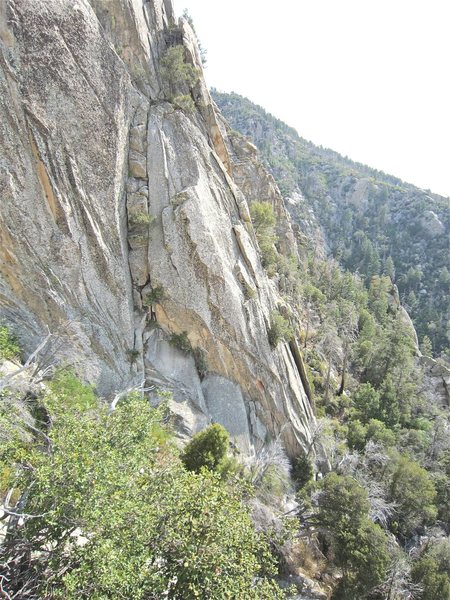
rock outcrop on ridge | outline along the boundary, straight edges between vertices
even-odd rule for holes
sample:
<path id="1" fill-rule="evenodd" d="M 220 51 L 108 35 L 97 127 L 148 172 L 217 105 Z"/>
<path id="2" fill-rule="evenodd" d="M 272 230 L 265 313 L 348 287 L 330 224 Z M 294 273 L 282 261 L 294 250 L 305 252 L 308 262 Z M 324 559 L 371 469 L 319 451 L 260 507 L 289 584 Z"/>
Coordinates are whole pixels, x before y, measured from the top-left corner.
<path id="1" fill-rule="evenodd" d="M 233 146 L 205 86 L 194 32 L 185 20 L 176 21 L 171 0 L 7 0 L 0 6 L 0 141 L 0 317 L 14 330 L 26 355 L 34 349 L 47 331 L 65 331 L 64 342 L 55 351 L 59 362 L 73 366 L 106 397 L 138 384 L 172 390 L 179 431 L 189 435 L 214 420 L 226 426 L 243 453 L 280 435 L 290 455 L 310 446 L 314 417 L 289 346 L 284 343 L 272 350 L 267 337 L 271 314 L 280 300 L 275 286 L 262 269 L 247 204 L 255 199 L 272 201 L 287 254 L 297 251 L 291 225 L 276 184 L 257 160 L 251 145 Z M 185 60 L 200 73 L 195 84 L 180 90 L 196 104 L 193 112 L 182 111 L 165 94 L 161 61 L 170 46 L 182 46 Z"/>

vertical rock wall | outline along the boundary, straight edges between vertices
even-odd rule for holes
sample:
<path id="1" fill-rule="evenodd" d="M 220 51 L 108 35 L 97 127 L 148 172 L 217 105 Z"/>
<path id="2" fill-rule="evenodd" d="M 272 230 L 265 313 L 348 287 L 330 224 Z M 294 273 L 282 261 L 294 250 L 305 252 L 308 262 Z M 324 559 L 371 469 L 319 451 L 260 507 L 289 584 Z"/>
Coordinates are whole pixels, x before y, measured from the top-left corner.
<path id="1" fill-rule="evenodd" d="M 0 13 L 1 67 L 0 123 L 2 150 L 0 165 L 0 314 L 13 328 L 28 353 L 45 331 L 70 327 L 71 333 L 58 358 L 73 365 L 105 395 L 141 382 L 174 391 L 173 407 L 180 432 L 190 435 L 213 420 L 224 424 L 245 454 L 280 433 L 290 454 L 310 445 L 312 413 L 288 344 L 271 350 L 267 337 L 271 311 L 278 305 L 277 290 L 260 265 L 246 197 L 253 201 L 256 189 L 267 190 L 275 202 L 287 254 L 296 250 L 287 214 L 275 185 L 252 154 L 243 169 L 235 157 L 246 149 L 233 146 L 216 112 L 204 82 L 194 34 L 186 22 L 176 23 L 171 1 L 113 0 L 7 0 Z M 188 115 L 164 98 L 159 60 L 175 37 L 183 43 L 185 57 L 201 74 L 190 93 L 197 109 Z"/>

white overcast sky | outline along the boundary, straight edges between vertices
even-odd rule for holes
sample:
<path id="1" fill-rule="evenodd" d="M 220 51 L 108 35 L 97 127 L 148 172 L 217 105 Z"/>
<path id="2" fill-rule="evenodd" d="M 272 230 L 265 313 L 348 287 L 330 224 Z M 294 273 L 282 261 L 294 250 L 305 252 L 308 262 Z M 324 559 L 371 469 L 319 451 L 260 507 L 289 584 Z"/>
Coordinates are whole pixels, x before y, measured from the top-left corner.
<path id="1" fill-rule="evenodd" d="M 206 83 L 223 91 L 234 91 L 246 97 L 295 128 L 301 136 L 414 184 L 450 197 L 450 0 L 175 0 L 177 15 L 187 8 L 192 17 L 201 42 L 207 51 Z"/>

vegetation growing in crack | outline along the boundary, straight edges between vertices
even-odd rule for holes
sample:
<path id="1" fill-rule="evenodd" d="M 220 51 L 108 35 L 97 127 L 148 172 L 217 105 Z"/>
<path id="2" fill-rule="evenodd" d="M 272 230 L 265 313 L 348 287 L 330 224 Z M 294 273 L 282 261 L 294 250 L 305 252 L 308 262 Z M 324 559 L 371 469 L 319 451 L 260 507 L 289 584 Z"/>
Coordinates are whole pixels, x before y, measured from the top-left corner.
<path id="1" fill-rule="evenodd" d="M 275 231 L 276 218 L 271 204 L 267 202 L 253 202 L 250 207 L 251 217 L 261 254 L 261 261 L 262 265 L 270 276 L 274 276 L 277 263 L 277 252 L 274 244 L 276 240 Z"/>
<path id="2" fill-rule="evenodd" d="M 130 226 L 149 225 L 154 222 L 155 218 L 146 211 L 142 209 L 141 211 L 131 212 L 128 217 L 129 223 Z"/>
<path id="3" fill-rule="evenodd" d="M 268 333 L 268 338 L 270 345 L 274 348 L 278 345 L 280 341 L 289 341 L 295 336 L 294 331 L 288 320 L 283 317 L 278 311 L 272 311 L 270 319 L 270 327 Z"/>
<path id="4" fill-rule="evenodd" d="M 192 350 L 192 345 L 189 339 L 186 330 L 178 334 L 174 333 L 170 335 L 169 342 L 175 347 L 186 353 L 190 353 Z"/>
<path id="5" fill-rule="evenodd" d="M 143 297 L 142 303 L 145 308 L 151 307 L 152 305 L 161 303 L 165 296 L 164 288 L 159 285 L 153 287 L 151 291 L 146 293 Z"/>
<path id="6" fill-rule="evenodd" d="M 139 358 L 140 354 L 139 350 L 130 348 L 130 349 L 127 350 L 128 361 L 129 360 L 131 364 L 134 364 L 137 360 Z"/>
<path id="7" fill-rule="evenodd" d="M 200 347 L 193 348 L 186 331 L 184 331 L 178 334 L 172 334 L 169 339 L 170 343 L 185 353 L 192 353 L 200 379 L 203 379 L 207 373 L 208 369 L 206 354 L 204 350 Z"/>
<path id="8" fill-rule="evenodd" d="M 192 88 L 198 81 L 199 74 L 193 65 L 186 63 L 185 58 L 185 48 L 181 45 L 176 45 L 168 48 L 161 57 L 160 65 L 164 94 L 169 101 L 186 112 L 191 112 L 196 108 L 190 92 Z"/>
<path id="9" fill-rule="evenodd" d="M 245 281 L 243 283 L 243 293 L 246 300 L 250 300 L 256 297 L 256 292 L 254 288 Z"/>

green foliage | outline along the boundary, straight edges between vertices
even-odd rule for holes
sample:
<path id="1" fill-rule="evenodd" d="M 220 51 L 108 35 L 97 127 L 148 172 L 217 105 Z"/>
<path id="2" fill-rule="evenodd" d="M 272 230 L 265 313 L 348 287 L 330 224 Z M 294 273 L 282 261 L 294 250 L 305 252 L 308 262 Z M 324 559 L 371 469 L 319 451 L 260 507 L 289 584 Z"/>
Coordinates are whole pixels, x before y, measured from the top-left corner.
<path id="1" fill-rule="evenodd" d="M 282 472 L 277 465 L 272 464 L 267 466 L 262 477 L 258 483 L 257 488 L 257 494 L 259 498 L 264 498 L 269 505 L 277 504 L 275 503 L 286 496 L 289 490 L 289 478 L 286 473 Z"/>
<path id="2" fill-rule="evenodd" d="M 389 257 L 385 260 L 383 270 L 383 274 L 384 274 L 389 277 L 390 277 L 392 281 L 394 279 L 395 271 L 395 267 L 394 262 L 391 256 L 387 256 Z"/>
<path id="3" fill-rule="evenodd" d="M 360 420 L 356 419 L 349 422 L 348 427 L 347 439 L 348 445 L 351 450 L 356 450 L 361 451 L 364 449 L 367 439 L 367 428 L 362 424 Z"/>
<path id="4" fill-rule="evenodd" d="M 201 347 L 196 347 L 193 351 L 194 359 L 197 371 L 201 379 L 203 379 L 207 373 L 208 369 L 208 365 L 205 352 Z"/>
<path id="5" fill-rule="evenodd" d="M 186 113 L 193 113 L 195 109 L 195 104 L 193 98 L 188 94 L 184 94 L 182 95 L 178 95 L 172 98 L 172 102 L 176 107 L 182 110 Z"/>
<path id="6" fill-rule="evenodd" d="M 253 202 L 250 207 L 251 216 L 255 231 L 256 234 L 263 232 L 265 233 L 273 231 L 276 224 L 276 219 L 272 205 L 268 202 Z"/>
<path id="7" fill-rule="evenodd" d="M 356 413 L 363 423 L 367 423 L 370 419 L 379 417 L 380 413 L 380 394 L 374 389 L 370 383 L 365 383 L 358 388 L 354 395 L 353 400 L 356 411 Z"/>
<path id="8" fill-rule="evenodd" d="M 420 349 L 423 355 L 427 357 L 432 357 L 433 355 L 432 343 L 430 338 L 428 337 L 430 336 L 425 335 L 422 340 L 422 342 L 420 346 Z"/>
<path id="9" fill-rule="evenodd" d="M 25 517 L 0 548 L 3 591 L 13 597 L 28 597 L 28 590 L 32 589 L 34 597 L 70 600 L 167 598 L 193 600 L 197 598 L 237 598 L 264 599 L 281 598 L 282 594 L 273 581 L 274 562 L 262 537 L 255 532 L 248 510 L 242 502 L 241 488 L 224 483 L 218 474 L 207 470 L 197 473 L 185 470 L 178 458 L 170 433 L 163 423 L 165 408 L 153 409 L 145 399 L 135 394 L 121 400 L 113 412 L 96 400 L 91 387 L 82 385 L 70 374 L 60 373 L 42 400 L 42 408 L 50 417 L 45 429 L 33 445 L 17 447 L 10 457 L 13 468 L 10 475 L 16 487 L 23 492 Z"/>
<path id="10" fill-rule="evenodd" d="M 203 467 L 212 471 L 220 472 L 226 461 L 227 453 L 229 446 L 229 435 L 225 428 L 219 424 L 213 424 L 195 435 L 186 446 L 181 455 L 181 459 L 187 470 L 199 473 Z"/>
<path id="11" fill-rule="evenodd" d="M 184 331 L 179 334 L 172 334 L 169 340 L 170 343 L 185 353 L 192 353 L 198 373 L 201 379 L 205 376 L 208 370 L 208 365 L 205 351 L 199 347 L 193 348 L 186 331 Z"/>
<path id="12" fill-rule="evenodd" d="M 334 548 L 335 552 L 335 561 L 337 565 L 342 567 L 344 571 L 344 576 L 341 584 L 333 595 L 333 599 L 338 598 L 344 600 L 359 600 L 366 597 L 366 593 L 381 583 L 385 578 L 386 570 L 390 561 L 386 537 L 382 529 L 367 518 L 362 518 L 356 526 L 336 535 Z"/>
<path id="13" fill-rule="evenodd" d="M 395 432 L 388 428 L 383 422 L 376 419 L 371 419 L 367 426 L 366 437 L 366 441 L 371 440 L 382 445 L 386 448 L 393 447 L 395 446 L 397 439 Z"/>
<path id="14" fill-rule="evenodd" d="M 422 591 L 418 597 L 421 600 L 450 600 L 450 574 L 440 571 L 438 562 L 431 556 L 425 556 L 417 561 L 413 566 L 411 574 L 413 582 L 421 585 Z"/>
<path id="15" fill-rule="evenodd" d="M 276 223 L 276 217 L 274 213 L 272 205 L 268 202 L 253 202 L 250 207 L 250 211 L 253 225 L 261 253 L 261 261 L 263 266 L 267 271 L 270 276 L 274 274 L 276 270 L 278 255 L 274 245 L 276 238 L 274 231 Z"/>
<path id="16" fill-rule="evenodd" d="M 256 293 L 255 289 L 248 284 L 248 283 L 244 281 L 243 286 L 243 290 L 244 296 L 246 300 L 250 300 L 256 297 Z"/>
<path id="17" fill-rule="evenodd" d="M 366 491 L 352 478 L 330 473 L 317 486 L 319 493 L 317 500 L 318 508 L 317 520 L 321 528 L 325 530 L 331 538 L 332 548 L 336 565 L 342 568 L 344 577 L 334 597 L 358 600 L 366 595 L 368 591 L 382 582 L 389 562 L 389 556 L 386 537 L 381 528 L 368 519 L 369 505 Z"/>
<path id="18" fill-rule="evenodd" d="M 435 488 L 427 471 L 415 462 L 404 456 L 399 456 L 396 461 L 390 485 L 389 496 L 390 500 L 398 505 L 398 530 L 402 535 L 407 535 L 420 525 L 431 522 L 436 518 L 437 511 L 435 506 L 436 492 Z"/>
<path id="19" fill-rule="evenodd" d="M 142 248 L 147 246 L 149 241 L 148 234 L 140 234 L 132 233 L 129 237 L 130 241 L 133 245 L 134 249 L 136 247 L 140 247 Z"/>
<path id="20" fill-rule="evenodd" d="M 20 355 L 20 349 L 18 344 L 14 337 L 10 333 L 8 327 L 0 325 L 0 360 L 10 360 L 16 358 Z"/>
<path id="21" fill-rule="evenodd" d="M 167 99 L 175 104 L 180 108 L 190 111 L 194 108 L 194 105 L 191 96 L 187 93 L 197 82 L 199 75 L 197 70 L 191 65 L 185 62 L 184 49 L 183 45 L 176 45 L 168 48 L 163 55 L 160 62 L 163 87 Z"/>
<path id="22" fill-rule="evenodd" d="M 371 440 L 379 444 L 387 448 L 395 447 L 397 439 L 396 434 L 383 423 L 383 422 L 376 419 L 370 419 L 370 421 L 364 425 L 359 419 L 352 419 L 348 424 L 348 430 L 347 439 L 350 450 L 354 450 L 363 451 L 366 444 Z"/>
<path id="23" fill-rule="evenodd" d="M 0 501 L 13 488 L 13 497 L 17 500 L 17 493 L 14 489 L 15 473 L 15 466 L 12 457 L 26 449 L 32 439 L 29 429 L 29 424 L 33 424 L 33 419 L 28 406 L 20 397 L 17 393 L 5 389 L 0 392 Z"/>
<path id="24" fill-rule="evenodd" d="M 271 314 L 270 328 L 268 332 L 268 337 L 270 345 L 275 348 L 281 340 L 290 341 L 294 336 L 294 332 L 288 321 L 277 311 L 273 311 Z"/>
<path id="25" fill-rule="evenodd" d="M 278 255 L 274 245 L 275 238 L 270 238 L 259 235 L 258 237 L 257 235 L 259 247 L 261 252 L 261 264 L 265 269 L 269 277 L 273 277 L 276 273 L 277 261 Z"/>
<path id="26" fill-rule="evenodd" d="M 318 518 L 320 525 L 334 533 L 344 534 L 349 527 L 351 528 L 357 525 L 361 520 L 367 516 L 370 507 L 366 492 L 353 478 L 341 476 L 333 472 L 327 475 L 317 486 L 320 492 L 318 499 L 319 514 Z"/>
<path id="27" fill-rule="evenodd" d="M 448 474 L 444 472 L 436 472 L 431 474 L 431 478 L 436 491 L 436 504 L 438 512 L 437 518 L 446 523 L 450 523 L 450 478 Z"/>
<path id="28" fill-rule="evenodd" d="M 311 302 L 317 306 L 317 307 L 321 307 L 324 303 L 327 297 L 322 293 L 322 291 L 312 284 L 308 282 L 304 285 L 303 290 L 304 295 L 306 300 Z"/>
<path id="29" fill-rule="evenodd" d="M 161 303 L 164 298 L 165 294 L 163 286 L 158 285 L 153 287 L 151 291 L 145 294 L 142 303 L 144 307 L 149 307 L 155 304 Z"/>
<path id="30" fill-rule="evenodd" d="M 60 411 L 81 412 L 89 411 L 97 406 L 98 402 L 93 386 L 81 382 L 72 371 L 62 369 L 56 372 L 52 380 L 48 382 L 47 386 L 49 391 L 45 396 L 43 405 L 50 414 L 58 416 Z"/>
<path id="31" fill-rule="evenodd" d="M 186 331 L 184 331 L 179 334 L 173 333 L 170 338 L 169 341 L 172 345 L 176 347 L 182 351 L 188 353 L 192 351 L 192 346 Z"/>
<path id="32" fill-rule="evenodd" d="M 149 213 L 143 210 L 130 213 L 128 218 L 130 226 L 149 225 L 155 220 L 155 217 L 151 216 Z"/>
<path id="33" fill-rule="evenodd" d="M 310 460 L 306 455 L 302 454 L 294 459 L 292 463 L 291 472 L 291 477 L 293 481 L 296 488 L 297 489 L 303 488 L 306 485 L 311 481 L 314 475 L 314 470 Z"/>
<path id="34" fill-rule="evenodd" d="M 133 364 L 136 362 L 140 355 L 140 352 L 136 349 L 131 348 L 127 350 L 127 352 L 128 358 L 131 364 Z"/>
<path id="35" fill-rule="evenodd" d="M 354 348 L 355 362 L 360 369 L 362 380 L 367 383 L 357 390 L 354 398 L 357 417 L 364 422 L 371 418 L 383 421 L 390 429 L 400 424 L 410 424 L 413 404 L 417 404 L 417 385 L 420 374 L 414 366 L 415 345 L 409 328 L 399 313 L 391 315 L 386 312 L 378 315 L 382 322 L 377 322 L 367 314 L 360 315 L 360 333 Z M 386 304 L 379 298 L 380 306 Z"/>

